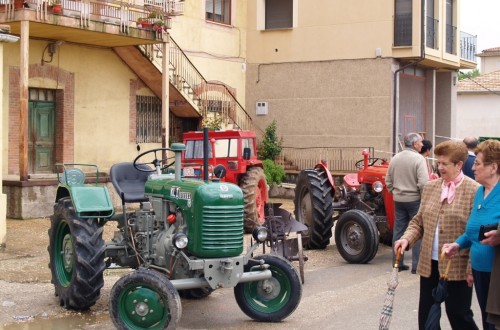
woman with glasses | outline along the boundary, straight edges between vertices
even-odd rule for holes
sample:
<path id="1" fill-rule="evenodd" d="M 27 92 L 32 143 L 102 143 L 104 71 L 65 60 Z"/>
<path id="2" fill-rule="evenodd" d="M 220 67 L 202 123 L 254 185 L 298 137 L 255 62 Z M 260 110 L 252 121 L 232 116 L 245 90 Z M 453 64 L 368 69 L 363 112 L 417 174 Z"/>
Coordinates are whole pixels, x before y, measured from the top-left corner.
<path id="1" fill-rule="evenodd" d="M 441 176 L 439 179 L 428 181 L 423 190 L 419 211 L 410 222 L 407 229 L 401 238 L 394 243 L 394 251 L 405 251 L 412 247 L 418 240 L 422 238 L 420 257 L 417 272 L 420 276 L 420 288 L 418 317 L 419 329 L 424 329 L 430 309 L 434 302 L 432 291 L 438 284 L 440 273 L 443 274 L 447 263 L 439 260 L 443 243 L 453 241 L 463 233 L 473 204 L 475 194 L 479 184 L 463 174 L 462 169 L 468 154 L 467 149 L 461 141 L 447 141 L 437 145 L 434 150 Z M 467 267 L 469 260 L 468 251 L 460 253 L 452 263 L 448 275 L 448 295 L 445 300 L 446 313 L 452 329 L 478 329 L 473 318 L 473 313 L 471 309 L 472 293 L 472 288 L 467 282 Z"/>
<path id="2" fill-rule="evenodd" d="M 481 226 L 488 231 L 495 229 L 500 221 L 500 184 L 496 184 L 500 181 L 500 141 L 492 140 L 486 140 L 478 145 L 475 150 L 476 156 L 472 169 L 474 173 L 476 181 L 481 184 L 474 198 L 474 204 L 464 233 L 452 243 L 443 245 L 443 250 L 449 258 L 461 253 L 463 249 L 470 249 L 471 270 L 468 271 L 468 281 L 474 284 L 476 293 L 482 316 L 484 330 L 494 330 L 493 324 L 487 322 L 486 305 L 488 298 L 488 292 L 495 253 L 495 248 L 481 242 L 485 237 L 480 235 L 480 231 L 484 234 L 484 230 L 481 230 Z"/>

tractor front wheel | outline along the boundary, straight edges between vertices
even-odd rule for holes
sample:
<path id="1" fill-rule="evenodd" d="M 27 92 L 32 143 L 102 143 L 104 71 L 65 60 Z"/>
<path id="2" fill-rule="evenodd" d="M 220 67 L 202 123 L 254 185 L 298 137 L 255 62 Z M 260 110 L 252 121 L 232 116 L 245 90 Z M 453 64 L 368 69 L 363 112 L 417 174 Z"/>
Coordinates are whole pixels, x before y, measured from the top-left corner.
<path id="1" fill-rule="evenodd" d="M 123 276 L 115 283 L 111 290 L 109 304 L 110 315 L 114 324 L 117 329 L 132 329 L 136 330 L 147 329 L 175 329 L 181 317 L 182 309 L 180 298 L 178 292 L 172 284 L 167 278 L 156 271 L 144 269 L 139 269 Z"/>
<path id="2" fill-rule="evenodd" d="M 297 307 L 301 300 L 302 288 L 299 277 L 293 265 L 286 260 L 280 257 L 269 255 L 264 255 L 254 258 L 264 260 L 272 273 L 272 277 L 268 279 L 252 282 L 240 283 L 234 289 L 235 298 L 240 308 L 246 315 L 255 320 L 267 322 L 277 322 L 281 321 L 290 315 Z M 245 272 L 249 272 L 256 263 L 251 261 L 245 267 Z"/>
<path id="3" fill-rule="evenodd" d="M 336 224 L 335 229 L 335 240 L 337 248 L 340 254 L 347 262 L 351 263 L 362 264 L 367 263 L 373 259 L 377 253 L 379 240 L 377 227 L 373 220 L 369 215 L 362 211 L 353 209 L 342 214 Z"/>
<path id="4" fill-rule="evenodd" d="M 94 305 L 100 296 L 100 290 L 104 284 L 103 274 L 105 267 L 104 257 L 105 253 L 105 245 L 102 237 L 103 227 L 97 223 L 96 219 L 83 219 L 76 216 L 71 198 L 67 197 L 59 200 L 54 207 L 54 214 L 51 218 L 51 226 L 48 231 L 49 239 L 48 249 L 50 260 L 49 266 L 52 274 L 52 282 L 55 287 L 55 293 L 59 298 L 60 305 L 66 308 L 84 310 Z"/>
<path id="5" fill-rule="evenodd" d="M 242 189 L 244 198 L 244 227 L 246 232 L 252 232 L 253 228 L 264 223 L 265 219 L 264 211 L 267 198 L 267 183 L 263 169 L 259 167 L 250 167 L 240 181 L 240 188 Z"/>
<path id="6" fill-rule="evenodd" d="M 295 200 L 294 198 L 296 220 L 308 227 L 308 230 L 302 232 L 304 247 L 310 249 L 324 249 L 329 243 L 332 235 L 333 217 L 333 204 L 332 187 L 325 172 L 319 169 L 312 169 L 308 170 L 303 170 L 299 175 L 295 191 Z"/>

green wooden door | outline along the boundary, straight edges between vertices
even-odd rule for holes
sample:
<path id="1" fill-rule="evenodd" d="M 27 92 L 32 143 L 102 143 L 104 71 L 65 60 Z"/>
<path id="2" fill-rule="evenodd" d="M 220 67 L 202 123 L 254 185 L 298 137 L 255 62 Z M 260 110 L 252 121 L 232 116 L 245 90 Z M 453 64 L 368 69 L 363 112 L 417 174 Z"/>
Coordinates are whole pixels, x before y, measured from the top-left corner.
<path id="1" fill-rule="evenodd" d="M 28 159 L 29 172 L 34 174 L 39 173 L 52 173 L 54 170 L 54 147 L 55 125 L 55 102 L 38 102 L 29 102 L 29 120 L 28 143 L 28 148 L 29 152 Z"/>

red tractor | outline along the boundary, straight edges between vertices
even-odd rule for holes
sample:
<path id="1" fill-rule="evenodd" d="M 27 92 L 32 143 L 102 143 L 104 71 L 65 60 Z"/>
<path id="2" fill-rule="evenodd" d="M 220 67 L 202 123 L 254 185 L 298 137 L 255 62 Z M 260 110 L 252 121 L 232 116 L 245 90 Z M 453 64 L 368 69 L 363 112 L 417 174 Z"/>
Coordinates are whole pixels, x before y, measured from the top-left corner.
<path id="1" fill-rule="evenodd" d="M 257 225 L 263 224 L 265 220 L 264 207 L 267 201 L 267 182 L 264 174 L 262 161 L 257 159 L 257 149 L 255 132 L 242 130 L 227 130 L 215 131 L 208 132 L 210 142 L 208 152 L 209 156 L 207 165 L 203 164 L 203 131 L 191 131 L 183 134 L 183 142 L 186 146 L 186 150 L 182 153 L 183 177 L 201 177 L 203 166 L 208 166 L 210 174 L 217 169 L 216 165 L 223 165 L 227 171 L 223 180 L 238 185 L 242 189 L 244 197 L 244 205 L 245 231 L 250 232 Z"/>
<path id="2" fill-rule="evenodd" d="M 356 163 L 359 172 L 345 175 L 340 186 L 335 185 L 332 175 L 323 161 L 314 168 L 301 171 L 298 178 L 295 193 L 295 213 L 296 219 L 307 226 L 308 230 L 302 233 L 305 247 L 311 249 L 324 249 L 330 242 L 334 220 L 336 221 L 335 230 L 335 243 L 340 254 L 348 263 L 366 263 L 372 260 L 377 253 L 379 241 L 390 246 L 392 242 L 392 233 L 394 222 L 394 204 L 392 196 L 386 188 L 385 177 L 389 164 L 385 159 L 377 158 L 370 158 L 369 151 L 362 151 L 363 159 Z"/>

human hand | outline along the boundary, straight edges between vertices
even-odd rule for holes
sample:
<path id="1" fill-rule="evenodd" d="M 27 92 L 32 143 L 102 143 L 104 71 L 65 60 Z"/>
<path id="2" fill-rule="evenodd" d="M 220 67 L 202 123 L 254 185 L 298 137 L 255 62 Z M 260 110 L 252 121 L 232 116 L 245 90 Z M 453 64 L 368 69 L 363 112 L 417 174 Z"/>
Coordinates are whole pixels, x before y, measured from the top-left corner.
<path id="1" fill-rule="evenodd" d="M 493 246 L 496 246 L 500 244 L 500 236 L 497 236 L 497 230 L 493 230 L 485 233 L 485 235 L 483 236 L 487 237 L 480 242 L 482 244 Z"/>
<path id="2" fill-rule="evenodd" d="M 400 249 L 400 254 L 403 255 L 409 244 L 407 240 L 405 239 L 401 239 L 394 242 L 394 253 L 397 254 L 399 249 Z"/>
<path id="3" fill-rule="evenodd" d="M 467 274 L 467 276 L 466 280 L 469 287 L 472 287 L 474 282 L 473 277 L 473 275 L 471 274 Z"/>
<path id="4" fill-rule="evenodd" d="M 459 246 L 457 243 L 444 243 L 442 249 L 442 253 L 444 253 L 445 254 L 447 258 L 451 258 L 455 256 L 458 252 L 460 247 Z"/>

